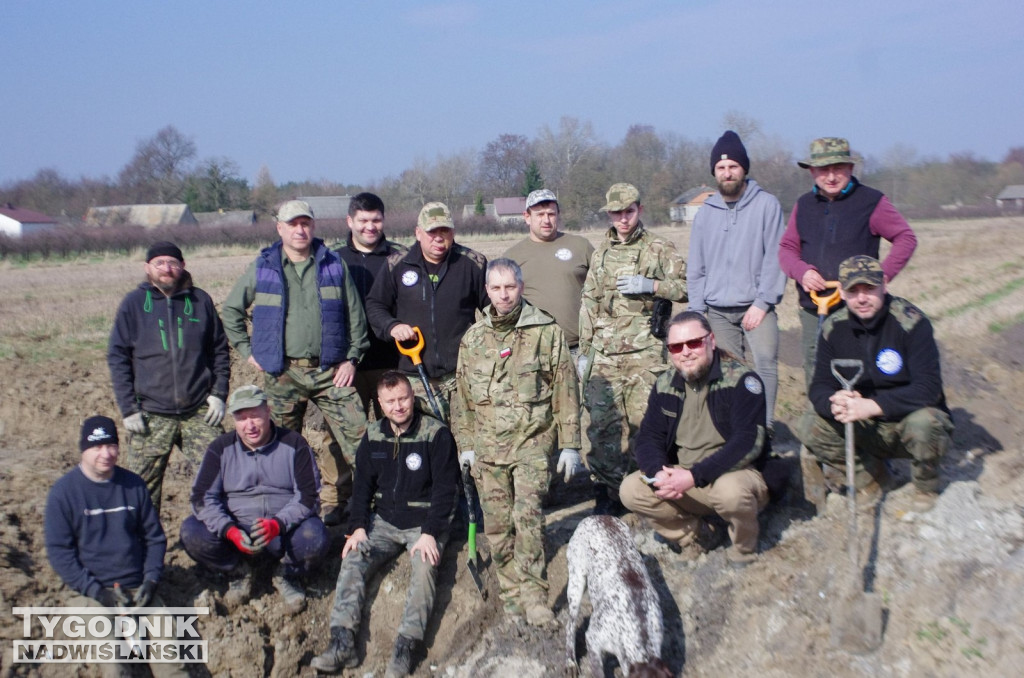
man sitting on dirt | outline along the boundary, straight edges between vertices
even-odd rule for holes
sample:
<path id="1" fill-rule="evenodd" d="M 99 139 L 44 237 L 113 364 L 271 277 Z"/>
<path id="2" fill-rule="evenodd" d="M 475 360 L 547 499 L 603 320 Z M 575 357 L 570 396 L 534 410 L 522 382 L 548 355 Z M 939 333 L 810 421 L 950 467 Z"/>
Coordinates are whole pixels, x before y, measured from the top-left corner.
<path id="1" fill-rule="evenodd" d="M 329 535 L 318 514 L 319 479 L 312 450 L 299 433 L 273 425 L 266 394 L 256 386 L 243 386 L 232 393 L 227 408 L 234 418 L 235 430 L 217 437 L 207 450 L 192 489 L 191 502 L 194 513 L 182 523 L 180 538 L 186 552 L 197 562 L 213 570 L 236 574 L 223 601 L 229 612 L 248 601 L 252 587 L 252 560 L 259 555 L 278 563 L 272 582 L 280 594 L 289 613 L 296 614 L 305 608 L 305 592 L 296 577 L 307 573 L 320 564 L 329 548 Z"/>
<path id="2" fill-rule="evenodd" d="M 325 652 L 311 661 L 312 668 L 330 674 L 359 665 L 354 639 L 361 619 L 367 578 L 406 549 L 411 557 L 410 581 L 404 611 L 386 676 L 392 678 L 409 674 L 412 664 L 412 655 L 422 641 L 434 602 L 436 574 L 457 500 L 458 469 L 455 442 L 449 430 L 441 422 L 418 411 L 409 378 L 397 370 L 384 373 L 378 385 L 378 400 L 385 417 L 370 425 L 357 450 L 356 472 L 349 527 L 351 535 L 342 549 L 342 561 L 330 621 L 330 644 Z"/>
<path id="3" fill-rule="evenodd" d="M 364 310 L 351 274 L 336 252 L 315 236 L 315 223 L 312 210 L 306 201 L 290 200 L 280 206 L 276 220 L 280 241 L 262 250 L 232 289 L 222 307 L 225 332 L 237 352 L 264 375 L 263 385 L 276 424 L 301 434 L 308 403 L 315 403 L 327 424 L 334 443 L 318 449 L 323 484 L 321 490 L 325 524 L 332 526 L 342 523 L 355 451 L 365 428 L 366 417 L 354 383 L 356 367 L 369 345 Z M 252 338 L 246 331 L 247 309 L 252 306 Z"/>
<path id="4" fill-rule="evenodd" d="M 84 421 L 80 437 L 81 463 L 54 484 L 48 496 L 45 515 L 45 534 L 48 559 L 65 584 L 81 594 L 68 601 L 68 606 L 102 608 L 164 606 L 156 590 L 161 578 L 167 539 L 142 477 L 116 465 L 119 452 L 118 437 L 114 421 L 104 416 L 93 416 Z M 151 668 L 155 676 L 187 676 L 188 672 L 179 664 L 153 663 Z M 103 676 L 122 676 L 121 664 L 103 663 Z"/>
<path id="5" fill-rule="evenodd" d="M 126 466 L 144 479 L 158 512 L 161 503 L 163 478 L 168 458 L 175 444 L 189 461 L 197 465 L 207 444 L 223 431 L 221 424 L 229 386 L 230 360 L 226 336 L 212 300 L 206 292 L 193 285 L 180 249 L 172 242 L 157 242 L 147 250 L 145 268 L 146 280 L 126 296 L 118 308 L 109 342 L 107 358 L 115 395 L 123 417 L 123 426 L 129 432 Z"/>
<path id="6" fill-rule="evenodd" d="M 461 450 L 460 463 L 470 465 L 478 487 L 486 532 L 496 568 L 505 613 L 541 626 L 555 619 L 548 602 L 548 586 L 545 570 L 543 499 L 548 494 L 549 459 L 560 449 L 557 468 L 567 483 L 582 466 L 580 455 L 579 400 L 576 374 L 563 331 L 551 316 L 523 299 L 524 284 L 520 267 L 510 259 L 500 258 L 487 263 L 487 290 L 491 303 L 484 311 L 484 316 L 465 333 L 460 346 L 457 376 L 459 407 L 455 408 L 454 428 Z"/>
<path id="7" fill-rule="evenodd" d="M 816 366 L 809 396 L 813 408 L 800 421 L 797 436 L 815 458 L 844 480 L 831 486 L 836 491 L 845 483 L 844 423 L 855 422 L 855 483 L 868 499 L 878 499 L 889 480 L 886 458 L 910 458 L 914 486 L 917 491 L 912 501 L 916 511 L 927 511 L 933 506 L 939 487 L 939 465 L 950 444 L 953 426 L 944 396 L 939 355 L 931 323 L 921 310 L 906 300 L 887 294 L 884 269 L 876 258 L 858 254 L 843 261 L 839 267 L 840 292 L 847 306 L 826 319 L 818 347 Z M 865 359 L 862 375 L 851 390 L 844 390 L 832 372 L 832 359 Z M 822 508 L 826 481 L 818 465 L 804 462 L 803 467 L 805 491 Z M 845 378 L 853 376 L 841 371 Z"/>
<path id="8" fill-rule="evenodd" d="M 758 512 L 768 503 L 768 489 L 759 469 L 767 457 L 766 404 L 763 381 L 753 369 L 716 347 L 715 337 L 704 314 L 688 310 L 671 318 L 666 343 L 674 369 L 660 375 L 651 392 L 637 439 L 636 456 L 640 470 L 626 477 L 620 488 L 621 502 L 633 512 L 650 519 L 660 537 L 674 550 L 695 550 L 703 516 L 718 514 L 727 522 L 732 546 L 725 554 L 732 564 L 739 567 L 756 559 L 759 533 Z"/>

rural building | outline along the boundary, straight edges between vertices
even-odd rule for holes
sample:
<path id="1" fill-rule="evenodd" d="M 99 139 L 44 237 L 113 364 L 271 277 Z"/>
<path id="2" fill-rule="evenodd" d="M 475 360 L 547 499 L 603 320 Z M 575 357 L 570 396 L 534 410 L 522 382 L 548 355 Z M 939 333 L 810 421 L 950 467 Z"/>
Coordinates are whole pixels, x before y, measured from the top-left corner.
<path id="1" fill-rule="evenodd" d="M 677 197 L 670 203 L 669 210 L 670 221 L 674 223 L 681 223 L 692 224 L 695 215 L 706 199 L 715 193 L 716 189 L 704 185 L 687 191 Z"/>
<path id="2" fill-rule="evenodd" d="M 0 208 L 0 233 L 13 237 L 20 237 L 52 229 L 58 225 L 58 220 L 41 213 L 21 208 L 17 208 L 9 202 Z"/>
<path id="3" fill-rule="evenodd" d="M 1004 209 L 1011 209 L 1024 210 L 1024 185 L 1007 185 L 996 197 L 996 203 L 999 208 Z"/>
<path id="4" fill-rule="evenodd" d="M 91 226 L 108 226 L 133 225 L 151 228 L 180 225 L 198 225 L 197 221 L 187 204 L 149 204 L 147 205 L 127 205 L 94 207 L 89 209 L 85 217 L 85 224 Z"/>
<path id="5" fill-rule="evenodd" d="M 221 210 L 213 212 L 198 212 L 194 214 L 196 220 L 201 227 L 222 227 L 251 226 L 257 222 L 255 211 L 251 210 Z"/>
<path id="6" fill-rule="evenodd" d="M 507 197 L 505 198 L 494 198 L 494 205 L 495 215 L 500 224 L 507 226 L 514 226 L 524 224 L 523 214 L 525 211 L 526 197 Z"/>
<path id="7" fill-rule="evenodd" d="M 497 221 L 498 219 L 494 203 L 485 203 L 484 208 L 485 212 L 483 217 Z M 462 213 L 462 219 L 468 219 L 476 216 L 476 208 L 475 204 L 467 204 L 463 206 Z"/>
<path id="8" fill-rule="evenodd" d="M 311 207 L 314 217 L 317 221 L 324 220 L 345 220 L 348 215 L 348 207 L 352 196 L 345 195 L 343 196 L 321 196 L 299 197 L 295 199 L 307 202 Z"/>

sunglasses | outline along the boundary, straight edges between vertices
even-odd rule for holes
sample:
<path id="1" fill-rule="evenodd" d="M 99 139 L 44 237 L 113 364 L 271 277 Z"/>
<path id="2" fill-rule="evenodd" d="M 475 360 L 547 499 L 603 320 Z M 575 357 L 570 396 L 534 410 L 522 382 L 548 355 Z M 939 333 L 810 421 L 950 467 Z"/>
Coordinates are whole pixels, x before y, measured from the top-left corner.
<path id="1" fill-rule="evenodd" d="M 667 347 L 670 354 L 677 354 L 681 353 L 684 347 L 692 351 L 695 351 L 703 346 L 706 340 L 710 335 L 710 333 L 701 337 L 681 342 L 667 344 Z"/>

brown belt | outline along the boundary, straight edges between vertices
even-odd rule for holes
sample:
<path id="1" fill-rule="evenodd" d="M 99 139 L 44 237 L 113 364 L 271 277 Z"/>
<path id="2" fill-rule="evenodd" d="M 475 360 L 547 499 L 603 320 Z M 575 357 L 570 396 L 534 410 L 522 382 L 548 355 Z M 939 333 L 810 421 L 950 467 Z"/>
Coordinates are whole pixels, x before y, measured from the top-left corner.
<path id="1" fill-rule="evenodd" d="M 285 361 L 288 367 L 292 366 L 306 368 L 311 368 L 320 367 L 319 358 L 286 358 Z"/>

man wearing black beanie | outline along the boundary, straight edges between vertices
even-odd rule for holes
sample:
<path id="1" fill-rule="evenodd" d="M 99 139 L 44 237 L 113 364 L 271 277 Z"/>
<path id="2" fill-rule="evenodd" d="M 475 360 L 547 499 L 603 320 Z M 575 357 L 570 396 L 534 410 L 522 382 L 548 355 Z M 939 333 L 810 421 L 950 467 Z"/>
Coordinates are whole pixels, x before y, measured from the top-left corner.
<path id="1" fill-rule="evenodd" d="M 741 360 L 748 354 L 764 384 L 767 410 L 766 429 L 771 433 L 777 388 L 778 323 L 775 308 L 784 293 L 785 279 L 778 262 L 778 247 L 784 229 L 783 214 L 779 201 L 748 177 L 750 161 L 740 137 L 730 129 L 720 137 L 713 148 L 710 160 L 711 171 L 718 185 L 718 192 L 706 200 L 694 219 L 691 232 L 687 273 L 689 309 L 706 314 L 718 346 Z"/>
<path id="2" fill-rule="evenodd" d="M 226 336 L 212 300 L 206 292 L 193 285 L 180 248 L 172 242 L 156 242 L 147 250 L 145 268 L 146 280 L 124 298 L 117 312 L 109 343 L 107 358 L 115 394 L 128 433 L 126 466 L 143 477 L 158 511 L 161 503 L 163 476 L 171 450 L 176 444 L 187 459 L 198 466 L 209 443 L 221 433 L 230 374 L 230 360 Z"/>
<path id="3" fill-rule="evenodd" d="M 49 562 L 65 584 L 79 594 L 70 598 L 68 606 L 102 608 L 164 606 L 156 590 L 161 578 L 166 547 L 166 537 L 144 481 L 138 475 L 118 466 L 119 440 L 114 421 L 106 416 L 94 416 L 84 420 L 79 439 L 81 462 L 53 485 L 47 499 L 45 515 L 45 541 Z M 182 664 L 153 663 L 151 668 L 155 676 L 188 676 Z M 121 675 L 119 664 L 105 663 L 103 675 Z M 87 641 L 109 639 L 88 637 Z"/>

